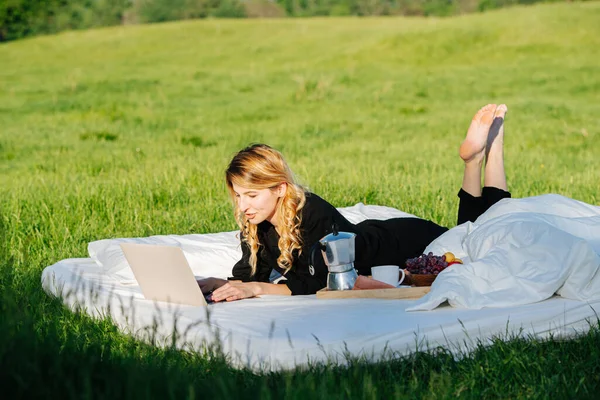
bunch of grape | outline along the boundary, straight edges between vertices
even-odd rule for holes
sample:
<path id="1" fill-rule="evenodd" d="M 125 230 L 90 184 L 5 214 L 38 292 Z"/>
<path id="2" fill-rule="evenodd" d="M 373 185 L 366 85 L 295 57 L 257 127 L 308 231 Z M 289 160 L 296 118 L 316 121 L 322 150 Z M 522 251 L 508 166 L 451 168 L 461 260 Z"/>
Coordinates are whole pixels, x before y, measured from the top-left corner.
<path id="1" fill-rule="evenodd" d="M 448 263 L 446 260 L 445 256 L 435 256 L 431 251 L 427 254 L 423 254 L 417 257 L 406 260 L 406 270 L 412 274 L 430 274 L 437 275 L 447 267 L 448 267 Z"/>

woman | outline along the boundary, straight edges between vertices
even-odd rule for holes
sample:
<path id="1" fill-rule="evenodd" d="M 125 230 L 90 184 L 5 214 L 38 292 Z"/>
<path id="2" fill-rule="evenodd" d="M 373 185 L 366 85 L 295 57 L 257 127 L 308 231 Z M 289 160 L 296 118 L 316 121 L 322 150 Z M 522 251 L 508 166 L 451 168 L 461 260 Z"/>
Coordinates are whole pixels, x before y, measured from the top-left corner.
<path id="1" fill-rule="evenodd" d="M 396 218 L 383 221 L 367 220 L 355 225 L 346 220 L 333 206 L 315 194 L 309 193 L 296 183 L 291 170 L 279 152 L 266 145 L 253 145 L 236 154 L 226 170 L 227 187 L 235 203 L 236 218 L 241 229 L 242 258 L 233 268 L 233 281 L 210 278 L 198 282 L 204 293 L 212 292 L 212 301 L 229 301 L 252 297 L 263 294 L 293 295 L 300 294 L 312 294 L 326 286 L 328 270 L 321 257 L 315 257 L 314 264 L 310 262 L 311 248 L 321 238 L 331 232 L 334 223 L 338 230 L 357 233 L 355 241 L 356 253 L 355 267 L 360 275 L 369 275 L 371 266 L 390 264 L 403 266 L 406 260 L 421 254 L 427 245 L 448 229 L 432 222 L 416 218 Z M 458 224 L 474 220 L 498 200 L 511 196 L 507 189 L 503 160 L 503 124 L 507 106 L 490 104 L 479 110 L 473 118 L 465 139 L 460 148 L 460 156 L 465 164 L 462 187 L 458 194 L 460 201 L 458 215 Z M 283 284 L 270 283 L 274 274 L 279 274 L 286 278 Z M 484 188 L 481 187 L 481 170 L 484 165 Z"/>

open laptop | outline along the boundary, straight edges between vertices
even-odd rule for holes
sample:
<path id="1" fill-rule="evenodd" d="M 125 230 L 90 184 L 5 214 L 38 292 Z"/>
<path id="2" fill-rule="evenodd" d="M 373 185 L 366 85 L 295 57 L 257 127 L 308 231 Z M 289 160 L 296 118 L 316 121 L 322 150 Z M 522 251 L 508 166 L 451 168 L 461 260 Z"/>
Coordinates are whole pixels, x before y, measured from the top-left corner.
<path id="1" fill-rule="evenodd" d="M 198 284 L 181 248 L 173 246 L 141 244 L 133 243 L 120 243 L 121 248 L 146 299 L 195 306 L 206 306 L 207 302 Z"/>

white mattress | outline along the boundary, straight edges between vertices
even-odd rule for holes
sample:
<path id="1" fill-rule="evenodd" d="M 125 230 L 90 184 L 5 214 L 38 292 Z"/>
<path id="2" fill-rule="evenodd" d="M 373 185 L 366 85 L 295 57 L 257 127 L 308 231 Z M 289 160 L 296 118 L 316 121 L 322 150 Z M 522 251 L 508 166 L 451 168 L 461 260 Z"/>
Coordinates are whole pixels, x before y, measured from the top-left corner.
<path id="1" fill-rule="evenodd" d="M 386 300 L 374 299 L 322 300 L 313 296 L 269 296 L 228 303 L 212 304 L 207 309 L 188 306 L 177 306 L 145 300 L 137 286 L 125 285 L 105 275 L 103 269 L 90 259 L 67 259 L 45 269 L 42 277 L 45 291 L 55 294 L 62 293 L 65 304 L 95 316 L 110 315 L 119 328 L 140 338 L 148 340 L 153 337 L 158 345 L 172 343 L 174 325 L 181 336 L 176 341 L 177 347 L 198 350 L 219 337 L 223 350 L 229 357 L 232 365 L 260 370 L 286 369 L 318 362 L 346 363 L 348 355 L 367 358 L 374 361 L 440 346 L 459 354 L 464 354 L 479 344 L 488 344 L 491 338 L 532 337 L 567 337 L 587 331 L 591 324 L 597 324 L 596 310 L 600 308 L 600 301 L 586 302 L 556 297 L 537 303 L 505 308 L 459 309 L 444 305 L 432 311 L 406 312 L 406 308 L 414 304 L 415 300 Z"/>
<path id="2" fill-rule="evenodd" d="M 43 288 L 50 294 L 61 296 L 65 304 L 96 316 L 110 316 L 121 330 L 160 345 L 174 344 L 180 348 L 200 350 L 211 344 L 218 343 L 233 365 L 255 369 L 287 369 L 319 362 L 346 363 L 349 355 L 375 361 L 441 346 L 460 356 L 480 344 L 488 344 L 494 338 L 509 339 L 513 337 L 567 337 L 584 332 L 598 323 L 597 311 L 600 306 L 600 208 L 555 195 L 524 199 L 504 199 L 475 221 L 453 228 L 431 244 L 426 250 L 439 254 L 450 250 L 466 261 L 465 266 L 454 265 L 440 274 L 432 286 L 431 292 L 420 300 L 348 299 L 318 299 L 314 296 L 267 296 L 228 303 L 213 304 L 205 308 L 158 303 L 144 299 L 118 245 L 122 241 L 176 245 L 182 248 L 196 276 L 228 277 L 234 262 L 242 255 L 235 231 L 212 234 L 100 240 L 89 244 L 90 258 L 64 260 L 46 268 L 42 275 Z M 367 218 L 383 219 L 409 215 L 393 208 L 359 205 L 339 210 L 354 223 Z"/>

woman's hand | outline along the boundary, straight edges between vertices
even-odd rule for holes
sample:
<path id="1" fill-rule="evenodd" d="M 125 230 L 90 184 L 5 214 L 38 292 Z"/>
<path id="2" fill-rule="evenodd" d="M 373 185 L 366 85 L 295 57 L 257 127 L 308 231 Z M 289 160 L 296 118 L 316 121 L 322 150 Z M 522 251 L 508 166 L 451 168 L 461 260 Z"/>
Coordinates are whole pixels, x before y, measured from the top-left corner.
<path id="1" fill-rule="evenodd" d="M 199 280 L 197 282 L 200 288 L 204 295 L 206 295 L 223 286 L 229 282 L 227 280 L 211 277 L 212 278 L 207 278 Z"/>
<path id="2" fill-rule="evenodd" d="M 260 285 L 255 282 L 239 282 L 231 281 L 223 285 L 214 291 L 211 296 L 212 301 L 216 302 L 223 301 L 231 301 L 254 297 L 261 294 Z"/>

